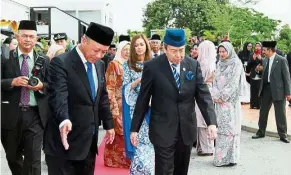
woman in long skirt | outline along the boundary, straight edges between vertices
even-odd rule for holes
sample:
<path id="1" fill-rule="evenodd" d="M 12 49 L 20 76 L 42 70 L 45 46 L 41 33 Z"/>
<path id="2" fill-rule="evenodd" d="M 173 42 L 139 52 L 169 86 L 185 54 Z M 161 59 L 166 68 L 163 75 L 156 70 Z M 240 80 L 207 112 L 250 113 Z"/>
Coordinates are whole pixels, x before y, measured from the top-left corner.
<path id="1" fill-rule="evenodd" d="M 242 64 L 234 50 L 232 44 L 228 42 L 224 42 L 219 45 L 219 53 L 220 57 L 215 74 L 213 88 L 212 93 L 215 104 L 215 108 L 217 116 L 218 134 L 216 141 L 214 161 L 214 166 L 232 166 L 237 164 L 239 158 L 240 150 L 241 121 L 241 105 L 238 97 L 242 95 L 242 87 L 244 83 L 246 83 L 245 75 Z"/>

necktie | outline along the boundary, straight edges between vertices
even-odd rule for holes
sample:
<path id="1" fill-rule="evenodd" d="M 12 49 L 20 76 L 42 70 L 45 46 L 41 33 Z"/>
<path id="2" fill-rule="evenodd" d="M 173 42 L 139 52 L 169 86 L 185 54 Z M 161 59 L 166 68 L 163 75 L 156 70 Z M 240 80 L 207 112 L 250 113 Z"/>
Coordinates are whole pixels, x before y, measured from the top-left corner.
<path id="1" fill-rule="evenodd" d="M 157 57 L 159 55 L 156 53 L 155 52 L 154 57 Z"/>
<path id="2" fill-rule="evenodd" d="M 94 102 L 95 100 L 96 94 L 94 81 L 92 67 L 92 63 L 88 62 L 86 62 L 87 68 L 87 76 L 89 81 L 91 92 L 92 98 Z"/>
<path id="3" fill-rule="evenodd" d="M 269 71 L 269 64 L 270 60 L 268 59 L 266 67 L 264 73 L 263 79 L 263 83 L 266 84 L 270 81 L 268 81 Z"/>
<path id="4" fill-rule="evenodd" d="M 20 103 L 23 105 L 28 105 L 30 100 L 30 98 L 29 89 L 25 87 L 22 87 L 21 90 L 21 96 Z M 22 55 L 23 59 L 21 67 L 21 75 L 23 76 L 27 76 L 28 78 L 29 74 L 29 69 L 27 60 L 28 56 L 26 55 Z"/>
<path id="5" fill-rule="evenodd" d="M 180 88 L 180 82 L 179 75 L 176 69 L 177 67 L 177 65 L 175 64 L 171 64 L 172 69 L 175 81 L 178 89 Z"/>

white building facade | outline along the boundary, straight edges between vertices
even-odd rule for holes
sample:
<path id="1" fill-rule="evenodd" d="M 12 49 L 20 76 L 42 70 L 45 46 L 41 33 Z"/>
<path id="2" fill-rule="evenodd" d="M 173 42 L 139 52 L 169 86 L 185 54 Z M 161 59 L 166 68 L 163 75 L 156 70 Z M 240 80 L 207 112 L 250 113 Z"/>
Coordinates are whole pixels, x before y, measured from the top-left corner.
<path id="1" fill-rule="evenodd" d="M 43 35 L 59 33 L 63 32 L 67 33 L 68 37 L 73 40 L 78 41 L 80 34 L 80 30 L 79 23 L 82 23 L 83 32 L 90 22 L 94 22 L 111 27 L 113 27 L 113 16 L 110 10 L 110 3 L 106 0 L 14 0 L 1 0 L 1 19 L 20 21 L 29 19 L 34 20 L 39 22 L 37 28 L 39 34 Z"/>

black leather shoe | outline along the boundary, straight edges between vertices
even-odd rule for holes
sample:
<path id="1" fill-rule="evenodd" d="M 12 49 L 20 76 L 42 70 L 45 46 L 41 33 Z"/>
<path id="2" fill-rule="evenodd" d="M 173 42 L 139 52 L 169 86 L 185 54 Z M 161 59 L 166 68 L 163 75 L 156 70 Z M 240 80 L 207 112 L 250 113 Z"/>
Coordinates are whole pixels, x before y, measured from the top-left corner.
<path id="1" fill-rule="evenodd" d="M 280 142 L 281 141 L 285 143 L 290 143 L 289 139 L 287 138 L 280 138 Z"/>
<path id="2" fill-rule="evenodd" d="M 252 139 L 257 139 L 264 138 L 266 136 L 261 134 L 257 134 L 253 136 L 252 135 Z"/>

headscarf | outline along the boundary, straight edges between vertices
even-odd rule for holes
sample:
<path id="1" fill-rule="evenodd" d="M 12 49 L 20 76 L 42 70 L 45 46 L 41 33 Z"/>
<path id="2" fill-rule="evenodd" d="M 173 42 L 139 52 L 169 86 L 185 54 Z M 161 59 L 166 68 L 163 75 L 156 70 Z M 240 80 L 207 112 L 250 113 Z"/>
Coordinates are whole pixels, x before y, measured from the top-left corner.
<path id="1" fill-rule="evenodd" d="M 246 42 L 244 45 L 243 49 L 240 54 L 241 56 L 245 58 L 249 58 L 249 57 L 251 53 L 251 52 L 252 51 L 248 50 L 248 48 L 247 48 L 249 44 L 253 44 L 249 42 Z"/>
<path id="2" fill-rule="evenodd" d="M 199 62 L 201 68 L 202 74 L 205 80 L 208 80 L 213 72 L 215 71 L 216 65 L 216 51 L 214 43 L 210 41 L 206 40 L 199 44 L 198 51 L 199 54 L 198 55 L 197 61 Z"/>
<path id="3" fill-rule="evenodd" d="M 223 47 L 224 47 L 228 54 L 228 58 L 224 60 L 223 61 L 220 57 L 220 61 L 218 63 L 218 67 L 220 67 L 220 70 L 230 70 L 232 69 L 227 69 L 228 66 L 232 66 L 234 68 L 237 66 L 242 68 L 243 66 L 239 58 L 234 50 L 233 45 L 229 42 L 224 42 L 220 44 L 218 48 Z M 245 89 L 243 88 L 247 82 L 246 79 L 244 69 L 241 69 L 240 76 L 240 85 L 239 83 L 240 91 L 240 95 L 243 96 L 247 93 L 243 91 Z M 239 64 L 239 66 L 236 65 Z M 226 82 L 228 82 L 227 80 Z"/>
<path id="4" fill-rule="evenodd" d="M 64 49 L 63 46 L 58 45 L 56 44 L 52 44 L 49 48 L 47 54 L 46 54 L 51 60 L 55 55 L 56 57 L 56 53 L 60 50 Z"/>
<path id="5" fill-rule="evenodd" d="M 225 50 L 226 50 L 228 54 L 228 58 L 226 59 L 221 59 L 221 57 L 218 63 L 219 65 L 223 67 L 226 66 L 233 64 L 234 62 L 238 60 L 240 61 L 240 60 L 234 49 L 232 44 L 229 42 L 224 42 L 220 44 L 219 43 L 218 50 L 221 47 L 225 48 Z"/>
<path id="6" fill-rule="evenodd" d="M 126 61 L 127 61 L 124 57 L 123 59 L 121 53 L 123 48 L 128 44 L 129 44 L 131 43 L 127 41 L 123 41 L 119 43 L 117 49 L 114 59 L 115 60 L 121 63 L 122 64 Z"/>

